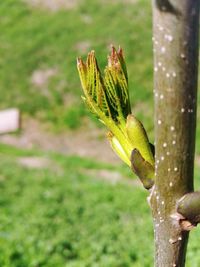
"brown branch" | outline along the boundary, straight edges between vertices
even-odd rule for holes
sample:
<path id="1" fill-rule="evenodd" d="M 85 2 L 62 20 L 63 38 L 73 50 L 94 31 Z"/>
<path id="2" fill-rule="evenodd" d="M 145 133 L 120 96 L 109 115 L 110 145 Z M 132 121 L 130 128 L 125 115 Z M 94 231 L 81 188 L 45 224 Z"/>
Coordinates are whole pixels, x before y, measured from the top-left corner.
<path id="1" fill-rule="evenodd" d="M 163 12 L 158 5 L 158 1 L 154 0 L 153 7 L 154 74 L 155 114 L 155 133 L 156 151 L 155 155 L 156 165 L 155 183 L 150 200 L 154 219 L 155 239 L 155 266 L 160 267 L 177 266 L 181 267 L 185 266 L 185 256 L 188 238 L 188 232 L 184 231 L 178 221 L 171 216 L 176 213 L 176 204 L 178 200 L 186 194 L 193 191 L 193 174 L 196 120 L 197 83 L 198 63 L 198 40 L 199 0 L 171 0 L 170 4 L 178 9 L 182 15 L 178 16 L 172 12 Z M 165 4 L 166 1 L 159 0 L 160 4 Z"/>

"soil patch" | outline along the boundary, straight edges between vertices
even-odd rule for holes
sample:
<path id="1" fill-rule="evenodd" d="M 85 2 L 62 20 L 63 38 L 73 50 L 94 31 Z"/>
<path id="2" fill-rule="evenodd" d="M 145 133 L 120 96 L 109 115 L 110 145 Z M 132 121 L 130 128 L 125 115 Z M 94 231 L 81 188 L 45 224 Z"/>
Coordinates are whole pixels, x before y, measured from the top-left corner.
<path id="1" fill-rule="evenodd" d="M 52 133 L 48 132 L 42 124 L 36 120 L 28 118 L 29 119 L 23 119 L 22 124 L 22 129 L 20 134 L 16 135 L 10 134 L 0 135 L 0 142 L 3 143 L 15 146 L 20 148 L 29 149 L 37 148 L 41 150 L 57 152 L 62 153 L 68 155 L 75 155 L 94 158 L 97 160 L 104 162 L 108 162 L 116 164 L 121 162 L 115 154 L 111 149 L 109 144 L 105 136 L 105 130 L 98 129 L 92 126 L 88 126 L 88 128 L 82 128 L 76 131 L 70 131 L 70 130 L 57 134 Z"/>
<path id="2" fill-rule="evenodd" d="M 18 159 L 18 163 L 23 166 L 28 168 L 39 169 L 48 168 L 52 163 L 51 161 L 42 157 L 22 157 Z"/>
<path id="3" fill-rule="evenodd" d="M 107 169 L 97 170 L 85 170 L 84 168 L 83 173 L 84 173 L 92 177 L 93 178 L 100 179 L 110 183 L 114 185 L 118 184 L 119 183 L 128 185 L 132 186 L 136 186 L 142 188 L 142 185 L 139 179 L 131 179 L 127 177 L 124 177 L 123 175 L 116 171 L 106 170 Z"/>
<path id="4" fill-rule="evenodd" d="M 44 9 L 55 12 L 60 10 L 63 9 L 69 10 L 72 9 L 76 8 L 79 3 L 79 1 L 77 0 L 24 0 L 25 2 L 31 6 L 31 7 Z"/>

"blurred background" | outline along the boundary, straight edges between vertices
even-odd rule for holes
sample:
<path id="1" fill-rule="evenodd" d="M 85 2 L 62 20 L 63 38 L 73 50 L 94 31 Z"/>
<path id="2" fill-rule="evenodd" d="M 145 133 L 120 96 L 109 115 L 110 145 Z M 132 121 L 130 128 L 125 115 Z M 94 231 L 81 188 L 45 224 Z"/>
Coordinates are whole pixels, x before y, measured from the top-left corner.
<path id="1" fill-rule="evenodd" d="M 82 93 L 79 79 L 76 68 L 76 57 L 81 56 L 85 59 L 88 52 L 94 48 L 101 68 L 105 67 L 111 43 L 124 49 L 129 75 L 130 94 L 133 113 L 143 122 L 152 142 L 154 137 L 153 128 L 153 96 L 151 2 L 144 0 L 2 0 L 0 6 L 0 109 L 17 108 L 21 114 L 21 127 L 16 133 L 1 133 L 0 141 L 0 267 L 148 267 L 153 266 L 153 232 L 150 211 L 146 202 L 146 193 L 128 167 L 121 163 L 111 150 L 105 137 L 106 132 L 103 126 L 89 114 L 80 97 Z M 200 263 L 199 228 L 192 231 L 186 266 L 199 267 Z M 200 128 L 198 124 L 197 133 L 195 184 L 200 187 Z"/>

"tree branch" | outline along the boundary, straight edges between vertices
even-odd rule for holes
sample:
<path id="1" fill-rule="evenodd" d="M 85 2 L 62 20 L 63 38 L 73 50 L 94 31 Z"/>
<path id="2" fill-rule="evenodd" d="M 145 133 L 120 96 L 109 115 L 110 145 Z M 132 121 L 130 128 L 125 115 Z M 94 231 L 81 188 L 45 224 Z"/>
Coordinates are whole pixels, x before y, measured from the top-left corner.
<path id="1" fill-rule="evenodd" d="M 170 216 L 176 212 L 176 204 L 178 200 L 186 194 L 193 191 L 193 176 L 194 156 L 195 140 L 196 118 L 197 84 L 198 62 L 198 38 L 199 0 L 174 0 L 168 1 L 154 0 L 153 7 L 154 72 L 155 118 L 155 133 L 156 151 L 155 156 L 156 164 L 155 183 L 150 200 L 154 219 L 155 239 L 156 250 L 155 255 L 156 261 L 154 266 L 159 267 L 177 266 L 181 267 L 185 266 L 185 255 L 188 237 L 188 233 L 182 229 L 178 221 Z M 166 6 L 166 2 L 179 11 L 179 16 L 174 12 L 165 11 L 160 6 Z"/>

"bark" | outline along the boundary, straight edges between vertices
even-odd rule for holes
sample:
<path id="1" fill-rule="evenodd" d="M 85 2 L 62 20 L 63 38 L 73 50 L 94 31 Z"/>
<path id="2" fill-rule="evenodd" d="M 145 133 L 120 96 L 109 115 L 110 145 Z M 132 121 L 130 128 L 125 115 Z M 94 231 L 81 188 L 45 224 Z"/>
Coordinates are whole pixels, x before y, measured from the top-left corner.
<path id="1" fill-rule="evenodd" d="M 199 0 L 154 0 L 153 5 L 153 31 L 154 53 L 154 88 L 155 110 L 155 161 L 156 159 L 155 183 L 152 189 L 150 200 L 154 221 L 155 243 L 155 267 L 181 267 L 185 266 L 185 257 L 189 232 L 181 225 L 179 214 L 177 214 L 177 202 L 186 194 L 193 191 L 193 173 L 195 141 L 197 89 L 198 59 L 198 40 Z"/>

